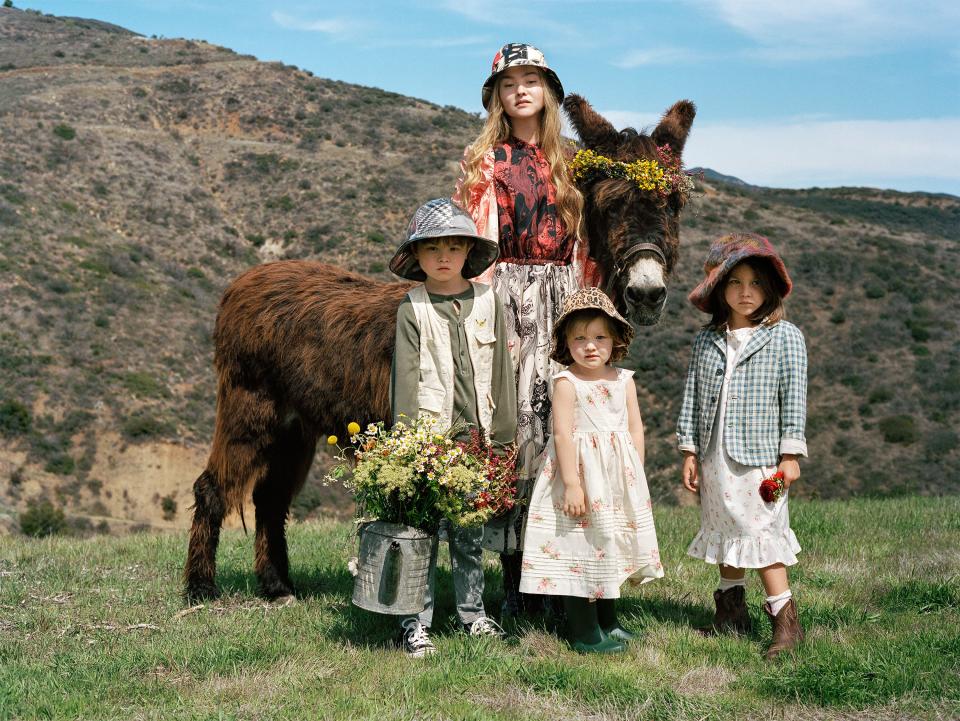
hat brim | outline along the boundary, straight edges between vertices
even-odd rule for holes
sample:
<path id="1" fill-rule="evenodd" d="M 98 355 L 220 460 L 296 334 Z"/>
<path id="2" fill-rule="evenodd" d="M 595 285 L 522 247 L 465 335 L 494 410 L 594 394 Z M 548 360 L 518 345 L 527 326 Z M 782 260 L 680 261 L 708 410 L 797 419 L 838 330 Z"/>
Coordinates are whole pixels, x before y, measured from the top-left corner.
<path id="1" fill-rule="evenodd" d="M 549 83 L 558 103 L 562 102 L 565 96 L 564 90 L 561 82 L 558 76 L 552 69 L 530 62 L 516 62 L 502 70 L 491 74 L 484 83 L 482 87 L 482 103 L 485 109 L 489 110 L 489 105 L 493 92 L 497 78 L 504 72 L 511 67 L 526 66 L 534 67 L 543 72 Z"/>
<path id="2" fill-rule="evenodd" d="M 769 262 L 780 285 L 781 297 L 786 298 L 792 290 L 792 281 L 780 256 L 759 250 L 759 252 L 736 253 L 725 259 L 722 264 L 712 269 L 705 279 L 688 295 L 688 300 L 698 309 L 706 313 L 712 314 L 716 311 L 711 302 L 711 296 L 718 285 L 729 273 L 734 267 L 750 258 L 764 259 Z"/>
<path id="3" fill-rule="evenodd" d="M 413 252 L 413 245 L 418 241 L 441 237 L 460 237 L 467 238 L 476 241 L 468 254 L 461 273 L 464 278 L 473 278 L 479 276 L 495 262 L 499 256 L 499 244 L 481 235 L 466 233 L 452 233 L 441 228 L 414 236 L 401 244 L 388 265 L 393 273 L 403 278 L 416 281 L 425 281 L 427 277 Z"/>

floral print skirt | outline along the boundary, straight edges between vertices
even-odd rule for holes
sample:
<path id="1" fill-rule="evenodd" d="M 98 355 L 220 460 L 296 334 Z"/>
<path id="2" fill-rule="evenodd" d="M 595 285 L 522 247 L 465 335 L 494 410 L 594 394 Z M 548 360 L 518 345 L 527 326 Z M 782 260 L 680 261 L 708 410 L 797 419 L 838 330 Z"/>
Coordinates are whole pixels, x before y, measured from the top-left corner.
<path id="1" fill-rule="evenodd" d="M 495 266 L 492 287 L 503 305 L 508 347 L 511 354 L 517 381 L 518 504 L 510 514 L 487 525 L 484 530 L 483 547 L 501 553 L 510 553 L 519 551 L 527 504 L 540 459 L 550 436 L 552 377 L 563 368 L 550 359 L 552 332 L 555 320 L 561 314 L 563 301 L 579 288 L 573 265 L 533 264 L 528 265 L 502 262 Z"/>
<path id="2" fill-rule="evenodd" d="M 611 431 L 602 433 L 574 432 L 574 439 L 588 506 L 587 514 L 579 518 L 571 518 L 562 512 L 564 488 L 559 472 L 553 441 L 549 442 L 545 460 L 531 498 L 523 548 L 520 592 L 592 598 L 619 598 L 624 581 L 639 584 L 664 576 L 654 524 L 651 501 L 643 468 L 628 432 Z"/>
<path id="3" fill-rule="evenodd" d="M 789 566 L 797 563 L 797 554 L 801 548 L 790 525 L 787 490 L 776 502 L 767 503 L 760 497 L 759 488 L 761 481 L 776 472 L 776 466 L 752 467 L 741 465 L 728 456 L 720 444 L 711 441 L 711 447 L 701 465 L 700 495 L 701 509 L 701 528 L 687 550 L 688 555 L 713 564 L 721 564 L 737 568 L 761 568 L 778 563 Z"/>

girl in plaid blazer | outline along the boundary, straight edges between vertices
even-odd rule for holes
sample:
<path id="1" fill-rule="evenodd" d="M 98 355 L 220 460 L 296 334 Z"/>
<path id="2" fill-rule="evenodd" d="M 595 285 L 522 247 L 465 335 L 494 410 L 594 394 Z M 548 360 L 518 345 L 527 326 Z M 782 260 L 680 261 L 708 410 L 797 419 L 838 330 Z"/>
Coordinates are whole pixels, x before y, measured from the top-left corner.
<path id="1" fill-rule="evenodd" d="M 773 640 L 765 655 L 769 661 L 803 639 L 785 568 L 796 563 L 800 547 L 790 526 L 786 490 L 800 475 L 797 457 L 805 454 L 806 352 L 803 336 L 797 327 L 783 319 L 783 300 L 793 287 L 783 262 L 766 238 L 753 234 L 730 234 L 712 243 L 705 266 L 706 277 L 688 297 L 695 307 L 713 316 L 694 341 L 677 432 L 680 450 L 684 453 L 682 480 L 684 487 L 701 496 L 701 527 L 687 554 L 719 566 L 720 584 L 714 595 L 716 610 L 713 623 L 703 632 L 749 632 L 751 624 L 745 601 L 745 568 L 758 568 L 767 596 L 764 609 L 774 626 Z M 762 482 L 778 473 L 782 494 L 767 502 L 759 491 Z"/>

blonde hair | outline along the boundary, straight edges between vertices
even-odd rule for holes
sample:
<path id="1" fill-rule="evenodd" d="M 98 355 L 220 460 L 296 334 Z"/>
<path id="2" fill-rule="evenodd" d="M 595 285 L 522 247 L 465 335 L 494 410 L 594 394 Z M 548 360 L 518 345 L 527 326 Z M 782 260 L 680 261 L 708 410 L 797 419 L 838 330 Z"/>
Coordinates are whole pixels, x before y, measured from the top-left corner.
<path id="1" fill-rule="evenodd" d="M 574 183 L 568 167 L 561 130 L 560 106 L 551 86 L 542 71 L 537 68 L 543 90 L 545 108 L 541 111 L 538 135 L 538 144 L 550 167 L 551 181 L 555 189 L 557 214 L 568 235 L 578 238 L 581 234 L 582 224 L 583 196 Z M 505 142 L 512 133 L 509 116 L 505 112 L 499 96 L 499 90 L 503 75 L 496 80 L 490 100 L 487 119 L 479 136 L 468 149 L 465 159 L 464 175 L 457 200 L 465 209 L 468 205 L 471 191 L 482 178 L 481 164 L 490 149 Z"/>

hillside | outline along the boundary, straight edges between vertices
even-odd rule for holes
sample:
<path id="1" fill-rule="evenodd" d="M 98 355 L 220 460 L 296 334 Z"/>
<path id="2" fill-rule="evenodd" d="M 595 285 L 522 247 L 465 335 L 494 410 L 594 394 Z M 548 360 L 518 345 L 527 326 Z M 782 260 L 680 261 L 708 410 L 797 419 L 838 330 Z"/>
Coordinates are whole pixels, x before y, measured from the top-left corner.
<path id="1" fill-rule="evenodd" d="M 814 721 L 956 720 L 960 710 L 960 557 L 953 551 L 960 515 L 960 499 L 902 499 L 795 502 L 792 523 L 804 549 L 792 583 L 808 638 L 799 653 L 771 667 L 759 655 L 770 639 L 760 583 L 751 575 L 747 598 L 755 631 L 743 637 L 701 637 L 693 628 L 706 622 L 716 569 L 684 559 L 684 549 L 697 528 L 696 508 L 654 508 L 666 577 L 627 593 L 619 603 L 621 621 L 637 638 L 622 657 L 581 657 L 544 627 L 524 625 L 503 642 L 470 638 L 454 629 L 452 589 L 446 553 L 441 554 L 434 637 L 440 653 L 428 659 L 411 662 L 392 646 L 397 620 L 351 607 L 346 559 L 356 551 L 350 523 L 294 523 L 289 531 L 292 578 L 299 592 L 295 603 L 267 603 L 253 596 L 252 538 L 234 530 L 224 533 L 219 556 L 219 579 L 225 595 L 216 602 L 184 609 L 178 590 L 184 547 L 182 534 L 160 533 L 101 539 L 8 539 L 0 549 L 0 718 L 31 719 L 264 719 L 563 719 L 675 721 L 784 718 Z M 499 564 L 491 558 L 485 595 L 487 609 L 498 609 L 502 597 Z"/>
<path id="2" fill-rule="evenodd" d="M 0 8 L 0 295 L 5 321 L 0 338 L 0 521 L 44 497 L 62 508 L 80 529 L 185 525 L 191 484 L 205 461 L 215 397 L 210 337 L 219 295 L 232 278 L 255 263 L 278 258 L 319 258 L 387 279 L 386 262 L 418 202 L 451 192 L 460 154 L 480 126 L 476 115 L 371 88 L 322 79 L 280 63 L 267 63 L 198 41 L 150 39 L 101 23 Z M 788 313 L 807 335 L 810 357 L 810 454 L 798 493 L 823 496 L 960 492 L 957 436 L 960 378 L 957 329 L 960 198 L 864 189 L 772 190 L 708 180 L 685 213 L 682 256 L 663 323 L 640 333 L 629 360 L 638 375 L 648 432 L 651 485 L 660 500 L 675 500 L 676 459 L 672 436 L 690 340 L 701 319 L 683 300 L 697 279 L 708 240 L 732 228 L 766 233 L 782 249 L 797 285 Z M 343 502 L 313 480 L 297 503 L 298 516 L 347 511 Z"/>

